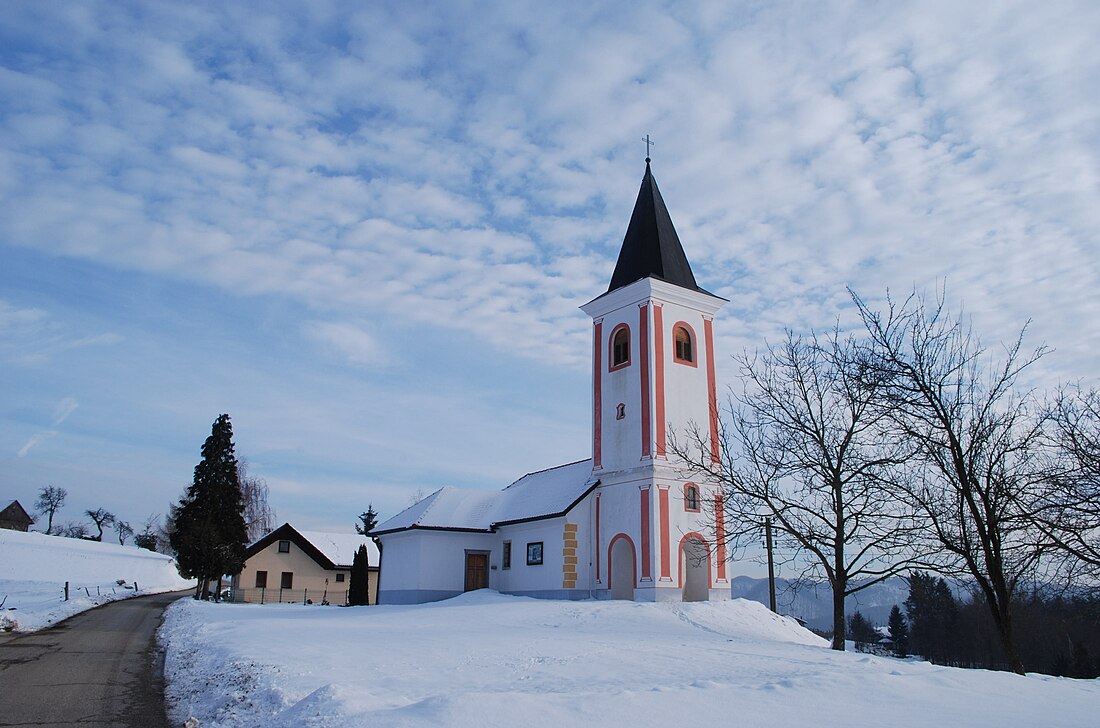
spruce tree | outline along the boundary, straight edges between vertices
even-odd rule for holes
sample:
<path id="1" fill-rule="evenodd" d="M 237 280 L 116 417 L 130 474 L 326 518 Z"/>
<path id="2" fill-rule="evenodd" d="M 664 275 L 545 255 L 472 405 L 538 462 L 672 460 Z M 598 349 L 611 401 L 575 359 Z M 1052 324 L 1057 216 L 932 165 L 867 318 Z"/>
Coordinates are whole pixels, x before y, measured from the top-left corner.
<path id="1" fill-rule="evenodd" d="M 907 621 L 898 606 L 894 605 L 889 615 L 888 624 L 889 634 L 890 638 L 893 643 L 895 656 L 900 657 L 906 657 L 908 654 L 909 636 L 909 630 Z"/>
<path id="2" fill-rule="evenodd" d="M 958 605 L 945 580 L 919 572 L 914 572 L 909 578 L 909 596 L 904 603 L 909 623 L 910 646 L 913 652 L 932 662 L 946 664 L 958 641 Z"/>
<path id="3" fill-rule="evenodd" d="M 360 514 L 359 519 L 360 523 L 355 524 L 356 532 L 361 535 L 367 535 L 377 524 L 377 512 L 373 509 L 373 505 L 370 502 L 366 511 Z"/>
<path id="4" fill-rule="evenodd" d="M 365 545 L 360 545 L 354 556 L 350 576 L 350 582 L 348 592 L 348 604 L 352 606 L 369 605 L 369 559 L 367 550 Z"/>
<path id="5" fill-rule="evenodd" d="M 179 503 L 171 544 L 176 553 L 180 571 L 183 576 L 199 579 L 195 599 L 207 593 L 210 581 L 219 579 L 226 574 L 237 574 L 243 568 L 247 543 L 247 528 L 244 520 L 241 487 L 232 438 L 232 429 L 228 415 L 223 414 L 213 423 L 212 432 L 202 447 L 202 459 L 195 468 L 193 482 Z"/>
<path id="6" fill-rule="evenodd" d="M 879 635 L 872 624 L 858 611 L 848 618 L 848 638 L 858 643 L 867 643 L 872 644 L 878 641 Z"/>

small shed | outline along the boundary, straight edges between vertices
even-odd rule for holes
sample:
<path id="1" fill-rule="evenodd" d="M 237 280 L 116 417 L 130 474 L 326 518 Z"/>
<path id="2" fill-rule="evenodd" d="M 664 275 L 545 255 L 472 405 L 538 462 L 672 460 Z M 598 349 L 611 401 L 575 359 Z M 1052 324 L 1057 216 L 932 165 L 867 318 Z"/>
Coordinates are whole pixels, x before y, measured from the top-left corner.
<path id="1" fill-rule="evenodd" d="M 0 513 L 0 528 L 25 532 L 29 531 L 30 525 L 34 523 L 35 519 L 29 515 L 21 505 L 18 500 L 12 500 Z"/>

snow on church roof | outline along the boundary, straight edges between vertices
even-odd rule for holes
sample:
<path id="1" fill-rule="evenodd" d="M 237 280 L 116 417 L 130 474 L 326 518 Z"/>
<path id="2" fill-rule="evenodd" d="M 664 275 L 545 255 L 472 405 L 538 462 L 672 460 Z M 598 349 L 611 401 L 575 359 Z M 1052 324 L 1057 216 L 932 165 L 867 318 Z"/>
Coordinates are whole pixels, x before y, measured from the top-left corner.
<path id="1" fill-rule="evenodd" d="M 592 475 L 592 460 L 587 459 L 525 475 L 501 491 L 472 490 L 444 487 L 385 522 L 371 532 L 375 535 L 416 528 L 431 529 L 488 531 L 510 523 L 562 515 L 566 512 L 598 482 Z"/>

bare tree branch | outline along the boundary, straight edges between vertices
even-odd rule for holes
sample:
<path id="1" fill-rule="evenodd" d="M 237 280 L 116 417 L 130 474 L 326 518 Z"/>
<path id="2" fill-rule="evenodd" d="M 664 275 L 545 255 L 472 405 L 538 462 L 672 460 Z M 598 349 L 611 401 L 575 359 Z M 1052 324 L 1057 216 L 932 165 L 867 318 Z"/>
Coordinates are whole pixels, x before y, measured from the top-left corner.
<path id="1" fill-rule="evenodd" d="M 708 433 L 696 427 L 688 433 L 671 433 L 672 453 L 722 487 L 725 534 L 714 533 L 735 553 L 758 541 L 762 519 L 770 517 L 776 530 L 795 545 L 791 558 L 803 566 L 802 578 L 825 578 L 832 588 L 834 619 L 833 649 L 843 650 L 845 637 L 844 597 L 908 569 L 914 562 L 910 546 L 919 524 L 890 488 L 892 473 L 910 457 L 904 441 L 880 436 L 889 413 L 875 404 L 880 384 L 861 370 L 858 343 L 835 328 L 822 338 L 812 334 L 804 339 L 789 332 L 784 342 L 761 353 L 740 356 L 742 391 L 732 395 L 721 435 L 721 460 L 712 463 L 706 446 Z"/>
<path id="2" fill-rule="evenodd" d="M 1028 506 L 1047 481 L 1042 461 L 1041 420 L 1031 392 L 1016 394 L 1015 388 L 1020 372 L 1046 354 L 1045 346 L 1024 355 L 1022 348 L 1026 324 L 999 362 L 989 356 L 966 322 L 946 311 L 942 290 L 932 302 L 915 293 L 899 306 L 888 297 L 885 312 L 873 311 L 851 291 L 871 341 L 863 353 L 863 374 L 879 385 L 881 411 L 886 415 L 897 438 L 911 443 L 924 467 L 899 481 L 908 502 L 924 516 L 941 550 L 936 566 L 941 572 L 965 575 L 976 583 L 989 608 L 1010 665 L 1015 671 L 1023 673 L 1012 632 L 1012 601 L 1022 580 L 1035 572 L 1044 551 Z"/>

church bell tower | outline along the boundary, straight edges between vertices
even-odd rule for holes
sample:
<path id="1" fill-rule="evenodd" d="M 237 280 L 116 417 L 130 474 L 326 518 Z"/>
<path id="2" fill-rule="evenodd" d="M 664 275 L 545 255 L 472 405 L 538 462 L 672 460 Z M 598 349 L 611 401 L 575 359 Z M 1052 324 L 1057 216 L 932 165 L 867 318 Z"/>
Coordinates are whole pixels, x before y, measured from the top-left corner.
<path id="1" fill-rule="evenodd" d="M 693 431 L 703 435 L 707 457 L 718 460 L 719 450 L 713 318 L 725 301 L 698 286 L 647 160 L 645 174 L 607 292 L 581 307 L 593 319 L 593 389 L 592 434 L 593 474 L 600 479 L 597 512 L 597 553 L 606 563 L 602 572 L 597 564 L 596 591 L 607 588 L 608 596 L 646 600 L 697 600 L 729 593 L 724 554 L 713 528 L 721 501 L 716 489 L 682 480 L 682 469 L 669 460 L 669 433 L 685 441 Z M 699 549 L 703 544 L 712 551 L 704 575 L 691 568 L 683 549 Z M 616 580 L 615 566 L 628 560 L 628 541 L 635 567 L 631 594 L 626 591 L 627 571 L 624 567 Z"/>

